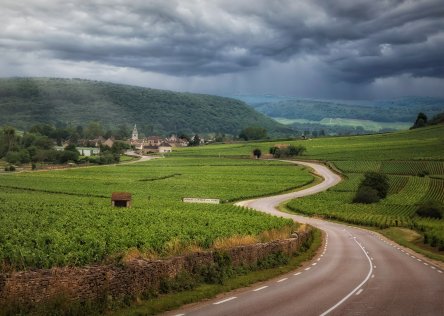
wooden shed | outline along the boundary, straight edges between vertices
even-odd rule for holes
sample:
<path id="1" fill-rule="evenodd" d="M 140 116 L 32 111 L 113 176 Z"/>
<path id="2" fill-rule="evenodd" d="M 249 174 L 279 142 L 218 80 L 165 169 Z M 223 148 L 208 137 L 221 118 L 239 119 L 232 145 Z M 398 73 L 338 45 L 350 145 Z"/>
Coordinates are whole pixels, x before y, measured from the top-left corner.
<path id="1" fill-rule="evenodd" d="M 111 198 L 111 202 L 112 206 L 117 207 L 125 207 L 130 208 L 131 206 L 132 197 L 131 193 L 125 192 L 113 192 Z"/>

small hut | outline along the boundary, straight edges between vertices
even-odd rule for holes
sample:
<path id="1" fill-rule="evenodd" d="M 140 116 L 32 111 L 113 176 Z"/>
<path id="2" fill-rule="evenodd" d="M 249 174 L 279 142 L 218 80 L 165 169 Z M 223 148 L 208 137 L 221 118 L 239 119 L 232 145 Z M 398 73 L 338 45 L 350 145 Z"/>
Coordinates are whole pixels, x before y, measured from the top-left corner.
<path id="1" fill-rule="evenodd" d="M 132 197 L 131 193 L 125 192 L 113 192 L 111 198 L 111 203 L 113 207 L 125 207 L 130 208 L 131 206 Z"/>

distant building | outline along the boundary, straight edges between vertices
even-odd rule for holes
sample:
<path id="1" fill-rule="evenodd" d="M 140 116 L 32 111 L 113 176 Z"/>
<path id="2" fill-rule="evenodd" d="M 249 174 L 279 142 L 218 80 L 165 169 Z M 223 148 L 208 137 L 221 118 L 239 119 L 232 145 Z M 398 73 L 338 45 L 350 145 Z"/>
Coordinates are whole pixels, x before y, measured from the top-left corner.
<path id="1" fill-rule="evenodd" d="M 172 146 L 168 143 L 166 142 L 162 142 L 158 147 L 158 152 L 161 153 L 167 153 L 172 152 Z"/>
<path id="2" fill-rule="evenodd" d="M 111 148 L 113 145 L 115 141 L 116 140 L 112 137 L 110 138 L 109 138 L 101 144 L 104 146 L 107 146 Z"/>
<path id="3" fill-rule="evenodd" d="M 137 141 L 138 139 L 138 132 L 136 126 L 136 124 L 135 124 L 133 129 L 132 134 L 131 140 L 133 141 Z"/>
<path id="4" fill-rule="evenodd" d="M 91 156 L 100 154 L 100 148 L 90 147 L 76 147 L 76 149 L 80 154 L 82 156 Z"/>
<path id="5" fill-rule="evenodd" d="M 161 137 L 157 136 L 149 136 L 144 139 L 144 143 L 151 146 L 158 146 L 164 141 Z"/>

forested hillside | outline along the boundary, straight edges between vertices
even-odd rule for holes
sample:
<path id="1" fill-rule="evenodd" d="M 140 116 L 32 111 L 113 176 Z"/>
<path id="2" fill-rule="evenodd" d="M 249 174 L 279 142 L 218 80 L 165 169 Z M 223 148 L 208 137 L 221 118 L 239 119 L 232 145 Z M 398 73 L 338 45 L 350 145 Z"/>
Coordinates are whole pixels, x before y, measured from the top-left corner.
<path id="1" fill-rule="evenodd" d="M 111 128 L 123 124 L 133 125 L 137 123 L 139 130 L 146 134 L 193 133 L 223 133 L 237 135 L 243 128 L 256 125 L 266 128 L 269 135 L 278 136 L 287 135 L 293 133 L 290 129 L 255 111 L 242 102 L 234 99 L 200 94 L 182 93 L 103 82 L 78 79 L 40 78 L 9 78 L 0 80 L 0 125 L 11 125 L 21 129 L 25 129 L 37 123 L 51 123 L 57 125 L 85 125 L 91 121 L 98 121 L 105 127 Z"/>

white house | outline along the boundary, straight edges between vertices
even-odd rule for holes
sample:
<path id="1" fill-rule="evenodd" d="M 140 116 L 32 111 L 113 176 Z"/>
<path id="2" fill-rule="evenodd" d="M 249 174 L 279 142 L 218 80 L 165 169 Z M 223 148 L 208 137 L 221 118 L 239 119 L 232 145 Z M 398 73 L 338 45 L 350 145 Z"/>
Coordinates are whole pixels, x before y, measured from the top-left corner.
<path id="1" fill-rule="evenodd" d="M 167 153 L 172 152 L 172 147 L 169 143 L 163 142 L 158 146 L 158 149 L 159 153 Z"/>
<path id="2" fill-rule="evenodd" d="M 80 154 L 82 156 L 89 156 L 98 155 L 100 152 L 100 148 L 90 147 L 76 147 L 76 149 Z"/>

